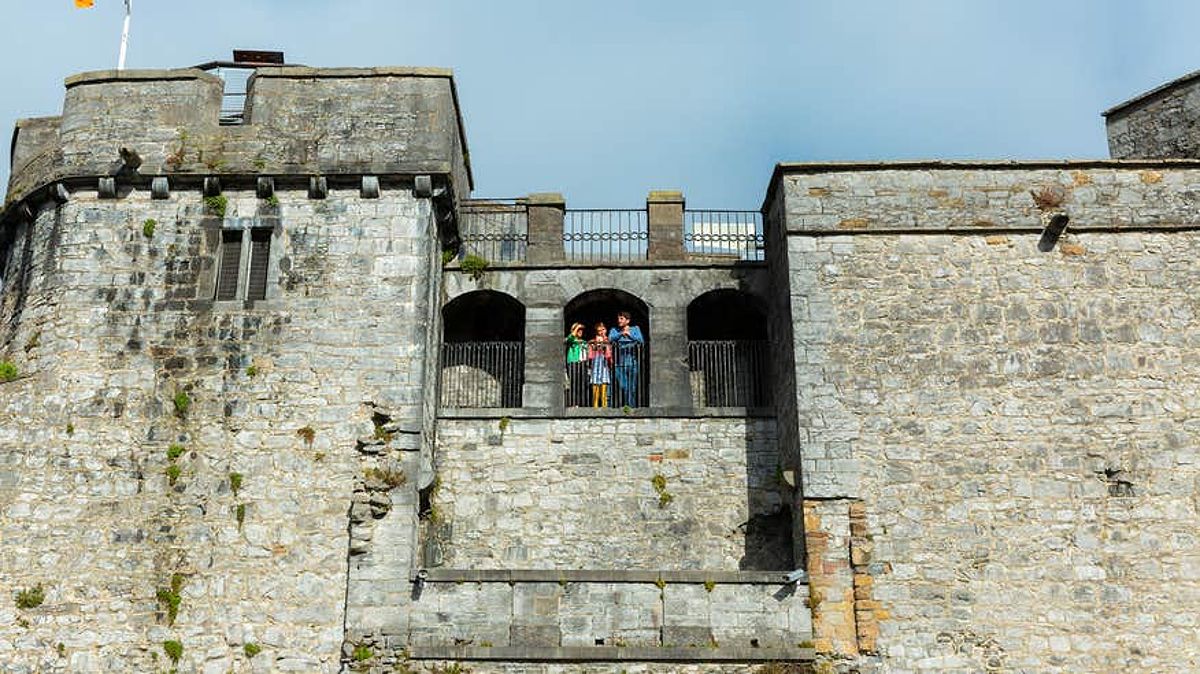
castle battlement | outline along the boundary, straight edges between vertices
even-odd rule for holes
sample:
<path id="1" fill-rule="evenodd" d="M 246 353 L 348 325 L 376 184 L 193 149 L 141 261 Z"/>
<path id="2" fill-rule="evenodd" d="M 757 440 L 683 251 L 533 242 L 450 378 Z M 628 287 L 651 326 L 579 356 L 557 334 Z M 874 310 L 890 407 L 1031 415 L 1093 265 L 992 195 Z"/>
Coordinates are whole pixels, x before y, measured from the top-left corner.
<path id="1" fill-rule="evenodd" d="M 13 203 L 52 183 L 122 174 L 121 147 L 137 152 L 141 164 L 128 178 L 215 176 L 399 176 L 436 175 L 462 199 L 471 191 L 471 176 L 465 136 L 451 71 L 435 68 L 316 68 L 286 66 L 256 68 L 246 90 L 244 124 L 221 126 L 223 79 L 199 69 L 111 71 L 86 72 L 67 78 L 62 116 L 19 121 L 13 137 L 13 167 L 6 203 Z"/>

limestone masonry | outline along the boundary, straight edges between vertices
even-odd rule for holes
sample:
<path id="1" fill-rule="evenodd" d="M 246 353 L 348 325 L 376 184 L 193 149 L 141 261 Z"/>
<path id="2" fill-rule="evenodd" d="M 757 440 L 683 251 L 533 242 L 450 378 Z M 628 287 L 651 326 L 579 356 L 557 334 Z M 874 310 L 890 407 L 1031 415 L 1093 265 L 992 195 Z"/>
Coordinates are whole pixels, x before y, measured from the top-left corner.
<path id="1" fill-rule="evenodd" d="M 1105 112 L 1113 160 L 776 165 L 761 211 L 689 211 L 682 192 L 650 191 L 642 209 L 575 210 L 557 193 L 503 200 L 474 198 L 465 132 L 450 71 L 420 68 L 327 69 L 225 62 L 219 68 L 85 73 L 68 78 L 62 115 L 17 122 L 0 232 L 0 673 L 68 672 L 1084 672 L 1200 670 L 1200 298 L 1200 80 L 1194 73 Z M 645 342 L 570 364 L 563 338 L 574 324 L 615 326 L 617 311 L 629 311 Z M 591 407 L 596 364 L 609 368 L 610 388 Z M 218 73 L 253 71 L 244 99 Z"/>

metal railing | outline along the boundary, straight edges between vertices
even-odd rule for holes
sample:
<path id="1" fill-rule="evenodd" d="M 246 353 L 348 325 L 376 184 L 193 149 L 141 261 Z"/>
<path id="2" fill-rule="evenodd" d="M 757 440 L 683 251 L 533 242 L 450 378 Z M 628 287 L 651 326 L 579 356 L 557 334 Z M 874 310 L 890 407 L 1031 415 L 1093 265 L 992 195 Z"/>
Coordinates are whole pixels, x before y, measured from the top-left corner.
<path id="1" fill-rule="evenodd" d="M 686 210 L 684 217 L 684 239 L 685 251 L 692 256 L 745 260 L 764 260 L 764 237 L 761 213 L 753 211 L 717 210 Z"/>
<path id="2" fill-rule="evenodd" d="M 631 408 L 648 406 L 649 394 L 649 369 L 648 350 L 645 345 L 638 344 L 621 346 L 608 342 L 603 348 L 589 343 L 584 351 L 585 360 L 566 363 L 566 406 L 571 407 Z"/>
<path id="3" fill-rule="evenodd" d="M 768 342 L 764 340 L 733 341 L 729 340 L 693 340 L 688 343 L 688 358 L 693 406 L 699 407 L 744 407 L 749 408 L 764 407 L 770 404 L 770 390 L 767 375 Z"/>
<path id="4" fill-rule="evenodd" d="M 440 405 L 446 408 L 503 408 L 520 407 L 522 403 L 522 388 L 524 381 L 524 344 L 520 342 L 461 342 L 443 344 L 441 350 L 441 384 Z"/>
<path id="5" fill-rule="evenodd" d="M 568 260 L 611 261 L 623 261 L 646 260 L 649 238 L 647 212 L 643 209 L 567 209 L 564 215 L 563 236 L 565 255 Z"/>
<path id="6" fill-rule="evenodd" d="M 526 206 L 521 200 L 511 199 L 466 200 L 460 209 L 459 232 L 464 254 L 476 255 L 492 262 L 521 262 L 525 260 L 528 241 L 528 215 Z"/>

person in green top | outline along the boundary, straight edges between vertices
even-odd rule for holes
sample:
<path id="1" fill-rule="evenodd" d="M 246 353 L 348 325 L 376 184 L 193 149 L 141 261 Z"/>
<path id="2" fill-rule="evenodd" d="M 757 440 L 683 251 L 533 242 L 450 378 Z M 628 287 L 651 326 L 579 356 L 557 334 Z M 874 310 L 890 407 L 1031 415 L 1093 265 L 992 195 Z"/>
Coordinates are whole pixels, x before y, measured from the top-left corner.
<path id="1" fill-rule="evenodd" d="M 587 373 L 586 342 L 583 337 L 584 325 L 577 322 L 572 324 L 569 332 L 564 341 L 567 347 L 566 357 L 567 387 L 566 406 L 583 406 L 587 404 Z"/>

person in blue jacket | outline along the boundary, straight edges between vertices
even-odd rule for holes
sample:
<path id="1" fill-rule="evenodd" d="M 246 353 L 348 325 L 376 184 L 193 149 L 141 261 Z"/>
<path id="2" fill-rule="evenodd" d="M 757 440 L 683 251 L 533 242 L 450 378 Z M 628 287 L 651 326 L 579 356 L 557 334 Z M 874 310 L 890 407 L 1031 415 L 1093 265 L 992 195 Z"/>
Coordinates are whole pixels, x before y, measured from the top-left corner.
<path id="1" fill-rule="evenodd" d="M 614 397 L 614 406 L 638 407 L 638 386 L 640 379 L 640 364 L 643 354 L 644 338 L 639 327 L 631 324 L 631 314 L 627 311 L 620 311 L 617 315 L 617 325 L 610 330 L 608 337 L 613 346 L 615 366 L 616 389 Z"/>

